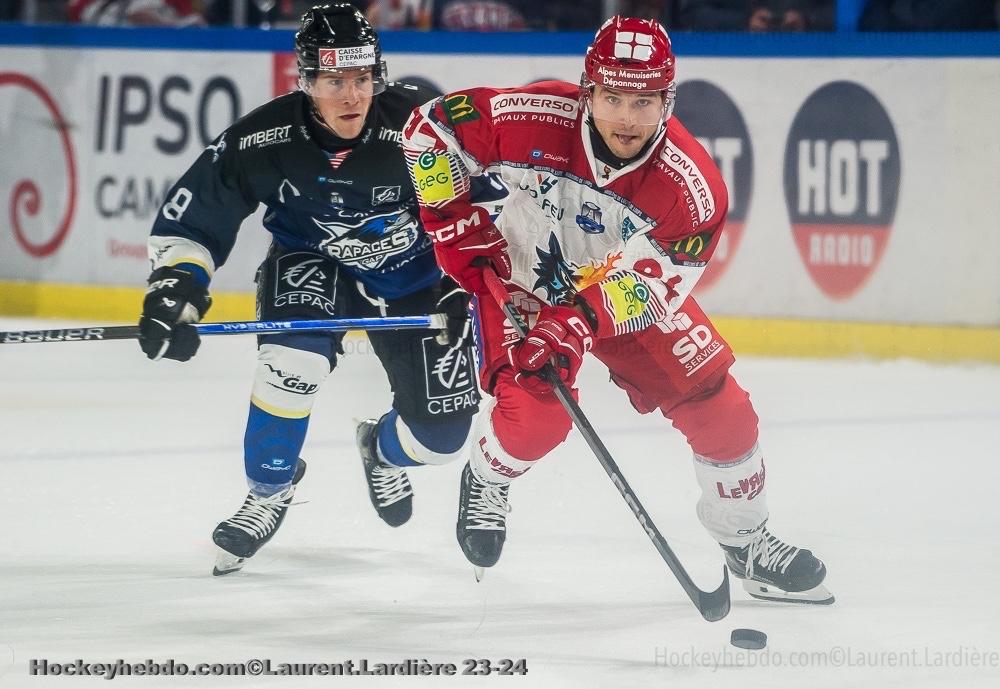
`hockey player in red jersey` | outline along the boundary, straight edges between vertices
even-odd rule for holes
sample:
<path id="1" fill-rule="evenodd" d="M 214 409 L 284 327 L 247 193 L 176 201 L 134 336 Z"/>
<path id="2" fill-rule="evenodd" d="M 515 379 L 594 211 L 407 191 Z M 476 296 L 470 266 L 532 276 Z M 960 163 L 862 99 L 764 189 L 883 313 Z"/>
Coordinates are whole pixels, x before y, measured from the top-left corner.
<path id="1" fill-rule="evenodd" d="M 714 161 L 672 114 L 675 97 L 675 62 L 667 32 L 656 21 L 615 17 L 600 28 L 586 54 L 582 85 L 551 81 L 515 88 L 474 88 L 450 94 L 416 109 L 404 129 L 404 146 L 421 209 L 421 218 L 443 269 L 477 297 L 481 386 L 492 395 L 473 428 L 474 453 L 462 476 L 457 537 L 466 557 L 478 567 L 497 563 L 506 535 L 509 486 L 567 438 L 572 422 L 538 371 L 551 361 L 571 388 L 585 355 L 597 356 L 640 414 L 658 410 L 685 436 L 693 451 L 695 472 L 702 494 L 696 510 L 703 525 L 722 547 L 730 570 L 758 597 L 826 603 L 834 600 L 822 584 L 826 566 L 810 552 L 783 542 L 769 532 L 764 459 L 758 443 L 757 417 L 747 394 L 729 373 L 734 354 L 690 294 L 719 241 L 728 209 L 727 191 Z M 483 285 L 484 266 L 496 270 L 531 328 L 521 341 Z"/>

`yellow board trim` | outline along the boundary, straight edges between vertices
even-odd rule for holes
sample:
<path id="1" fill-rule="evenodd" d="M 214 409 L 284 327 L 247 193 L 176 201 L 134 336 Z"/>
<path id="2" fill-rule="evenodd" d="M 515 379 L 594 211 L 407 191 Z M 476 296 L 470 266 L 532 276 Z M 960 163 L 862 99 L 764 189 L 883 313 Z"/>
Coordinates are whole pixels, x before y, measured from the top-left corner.
<path id="1" fill-rule="evenodd" d="M 938 362 L 981 361 L 1000 363 L 1000 327 L 970 327 L 796 320 L 713 317 L 713 322 L 738 355 L 809 357 L 866 356 L 880 358 L 906 357 Z M 0 315 L 92 321 L 95 325 L 137 321 L 144 292 L 143 288 L 0 281 Z M 254 296 L 248 293 L 213 293 L 213 302 L 208 321 L 254 320 Z"/>
<path id="2" fill-rule="evenodd" d="M 59 318 L 92 321 L 97 325 L 113 322 L 133 323 L 139 319 L 145 289 L 135 287 L 118 287 L 70 284 L 0 281 L 0 315 L 45 318 Z M 234 321 L 253 320 L 255 316 L 254 295 L 247 293 L 212 292 L 213 303 L 206 320 L 219 321 Z"/>
<path id="3" fill-rule="evenodd" d="M 912 358 L 935 362 L 980 361 L 1000 363 L 1000 328 L 951 326 L 913 325 L 849 322 L 713 317 L 712 322 L 738 355 L 755 355 L 801 357 L 840 357 L 863 356 L 879 358 Z"/>

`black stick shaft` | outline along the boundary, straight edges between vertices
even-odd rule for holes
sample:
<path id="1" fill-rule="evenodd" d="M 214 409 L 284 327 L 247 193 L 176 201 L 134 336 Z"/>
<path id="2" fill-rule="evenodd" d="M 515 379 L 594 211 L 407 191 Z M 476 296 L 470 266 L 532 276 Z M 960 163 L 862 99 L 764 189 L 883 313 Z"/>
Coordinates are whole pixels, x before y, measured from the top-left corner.
<path id="1" fill-rule="evenodd" d="M 10 331 L 0 332 L 0 344 L 29 344 L 51 342 L 100 341 L 107 340 L 138 339 L 139 331 L 138 326 L 98 326 L 92 327 L 69 328 L 25 331 Z"/>

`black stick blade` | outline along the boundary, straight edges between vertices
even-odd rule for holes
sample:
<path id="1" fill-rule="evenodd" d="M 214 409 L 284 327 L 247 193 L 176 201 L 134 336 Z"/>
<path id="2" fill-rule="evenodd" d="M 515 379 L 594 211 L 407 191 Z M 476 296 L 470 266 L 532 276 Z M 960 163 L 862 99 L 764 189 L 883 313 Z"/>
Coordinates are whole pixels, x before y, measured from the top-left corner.
<path id="1" fill-rule="evenodd" d="M 731 604 L 728 569 L 724 564 L 723 569 L 723 581 L 719 588 L 712 592 L 699 591 L 699 598 L 697 606 L 704 619 L 711 622 L 718 621 L 727 616 L 730 611 Z"/>

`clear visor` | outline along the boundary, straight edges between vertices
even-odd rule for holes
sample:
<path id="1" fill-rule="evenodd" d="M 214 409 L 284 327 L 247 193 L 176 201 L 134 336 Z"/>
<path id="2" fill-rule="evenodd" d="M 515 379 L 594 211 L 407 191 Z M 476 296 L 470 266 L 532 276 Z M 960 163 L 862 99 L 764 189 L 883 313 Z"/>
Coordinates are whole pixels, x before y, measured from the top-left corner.
<path id="1" fill-rule="evenodd" d="M 667 118 L 673 102 L 669 91 L 644 92 L 637 93 L 611 90 L 603 88 L 595 88 L 590 95 L 591 113 L 594 119 L 625 126 L 645 126 L 662 124 Z"/>
<path id="2" fill-rule="evenodd" d="M 377 76 L 374 67 L 348 68 L 337 70 L 321 70 L 300 78 L 299 85 L 302 90 L 314 99 L 350 102 L 371 97 L 386 90 L 386 69 L 383 61 Z"/>

